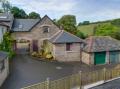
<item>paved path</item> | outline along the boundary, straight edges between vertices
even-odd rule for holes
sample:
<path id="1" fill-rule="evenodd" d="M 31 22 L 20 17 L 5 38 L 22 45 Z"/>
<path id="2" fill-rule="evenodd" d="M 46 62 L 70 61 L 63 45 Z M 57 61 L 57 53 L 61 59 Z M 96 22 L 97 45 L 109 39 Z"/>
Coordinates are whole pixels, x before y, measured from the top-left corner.
<path id="1" fill-rule="evenodd" d="M 29 85 L 38 83 L 46 80 L 47 76 L 48 77 L 52 80 L 58 79 L 71 74 L 79 72 L 80 70 L 83 71 L 88 71 L 97 70 L 102 68 L 106 66 L 99 66 L 96 67 L 92 66 L 88 66 L 84 64 L 78 63 L 80 62 L 74 63 L 67 63 L 51 62 L 42 61 L 34 60 L 36 59 L 26 55 L 19 55 L 15 57 L 10 64 L 10 74 L 7 79 L 3 85 L 0 89 L 19 89 L 21 88 Z M 110 66 L 108 66 L 106 67 L 110 68 Z M 62 67 L 62 69 L 59 68 Z M 58 69 L 55 68 L 57 67 Z"/>

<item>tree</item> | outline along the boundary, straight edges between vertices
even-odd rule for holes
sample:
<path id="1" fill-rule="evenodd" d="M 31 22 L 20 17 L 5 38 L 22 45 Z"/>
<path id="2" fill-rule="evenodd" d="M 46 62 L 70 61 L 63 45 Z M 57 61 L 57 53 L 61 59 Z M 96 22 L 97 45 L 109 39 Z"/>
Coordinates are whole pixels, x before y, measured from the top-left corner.
<path id="1" fill-rule="evenodd" d="M 5 0 L 1 0 L 0 2 L 2 3 L 2 7 L 4 11 L 5 12 L 6 12 L 10 11 L 11 7 L 10 3 L 8 2 L 10 1 Z"/>
<path id="2" fill-rule="evenodd" d="M 79 22 L 78 25 L 79 26 L 83 25 L 82 22 Z"/>
<path id="3" fill-rule="evenodd" d="M 4 12 L 2 11 L 4 10 L 0 9 L 0 13 Z"/>
<path id="4" fill-rule="evenodd" d="M 26 13 L 23 9 L 19 9 L 18 7 L 12 7 L 11 10 L 12 15 L 13 14 L 15 18 L 27 18 L 27 14 Z"/>
<path id="5" fill-rule="evenodd" d="M 111 24 L 115 25 L 116 26 L 120 26 L 120 19 L 116 19 L 112 21 L 111 20 Z"/>
<path id="6" fill-rule="evenodd" d="M 76 33 L 76 37 L 77 36 L 80 38 L 85 39 L 86 37 L 79 29 Z"/>
<path id="7" fill-rule="evenodd" d="M 90 23 L 90 21 L 82 21 L 84 22 L 80 22 L 78 25 L 78 26 L 85 25 L 89 25 Z"/>
<path id="8" fill-rule="evenodd" d="M 89 21 L 85 21 L 81 24 L 85 25 L 89 25 L 91 23 Z"/>
<path id="9" fill-rule="evenodd" d="M 118 32 L 120 32 L 118 28 L 117 27 L 112 25 L 113 24 L 103 24 L 99 25 L 96 29 L 95 35 L 100 36 L 110 36 L 115 38 L 118 37 Z"/>
<path id="10" fill-rule="evenodd" d="M 63 27 L 64 29 L 65 30 L 73 34 L 75 34 L 77 30 L 76 25 L 76 17 L 73 15 L 65 15 L 63 16 L 57 21 L 58 25 Z"/>
<path id="11" fill-rule="evenodd" d="M 28 18 L 33 19 L 41 19 L 41 18 L 39 14 L 35 12 L 31 12 L 30 14 L 29 12 Z"/>

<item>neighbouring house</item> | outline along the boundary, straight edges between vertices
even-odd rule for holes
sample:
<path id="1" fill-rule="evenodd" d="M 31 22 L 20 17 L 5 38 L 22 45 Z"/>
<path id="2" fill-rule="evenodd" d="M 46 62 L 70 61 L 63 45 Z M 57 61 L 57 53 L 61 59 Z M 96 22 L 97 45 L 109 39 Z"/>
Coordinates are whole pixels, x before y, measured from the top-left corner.
<path id="1" fill-rule="evenodd" d="M 104 64 L 119 63 L 120 61 L 120 41 L 117 40 L 108 36 L 92 36 L 88 38 L 85 40 L 85 42 L 84 47 L 82 53 L 82 62 L 83 62 L 90 65 L 91 64 L 96 65 L 100 64 Z"/>
<path id="2" fill-rule="evenodd" d="M 0 13 L 0 43 L 1 43 L 3 39 L 3 34 L 4 36 L 5 32 L 10 31 L 10 30 L 12 27 L 13 19 L 13 15 L 9 13 Z"/>
<path id="3" fill-rule="evenodd" d="M 48 46 L 50 51 L 55 59 L 55 60 L 62 61 L 80 61 L 81 53 L 81 48 L 83 44 L 83 40 L 76 36 L 63 30 L 62 30 L 59 32 L 51 38 L 48 40 Z"/>
<path id="4" fill-rule="evenodd" d="M 5 52 L 1 52 L 0 50 L 0 86 L 1 86 L 7 77 L 9 73 L 9 67 L 8 58 L 8 54 Z"/>

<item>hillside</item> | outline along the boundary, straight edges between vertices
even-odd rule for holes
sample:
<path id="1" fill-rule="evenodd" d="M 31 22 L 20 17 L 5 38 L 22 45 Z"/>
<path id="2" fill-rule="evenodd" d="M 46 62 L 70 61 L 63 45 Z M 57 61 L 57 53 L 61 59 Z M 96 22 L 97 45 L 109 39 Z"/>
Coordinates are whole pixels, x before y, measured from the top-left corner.
<path id="1" fill-rule="evenodd" d="M 102 24 L 108 24 L 112 21 L 102 21 L 104 22 L 100 22 L 92 23 L 88 25 L 82 25 L 77 27 L 78 31 L 79 30 L 86 35 L 93 35 L 94 33 L 95 28 L 99 25 Z"/>

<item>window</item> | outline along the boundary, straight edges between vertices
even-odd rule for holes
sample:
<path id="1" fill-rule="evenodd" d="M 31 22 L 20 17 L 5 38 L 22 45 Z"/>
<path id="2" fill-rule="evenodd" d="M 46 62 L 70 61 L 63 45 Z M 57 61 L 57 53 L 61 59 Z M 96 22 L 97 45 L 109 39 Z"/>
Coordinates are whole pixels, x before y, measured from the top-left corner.
<path id="1" fill-rule="evenodd" d="M 1 61 L 0 62 L 0 72 L 2 72 L 3 71 L 5 67 L 4 60 L 3 60 Z"/>
<path id="2" fill-rule="evenodd" d="M 44 26 L 43 29 L 43 33 L 48 33 L 49 31 L 49 27 L 48 26 Z"/>
<path id="3" fill-rule="evenodd" d="M 71 47 L 72 43 L 66 43 L 66 51 L 71 51 Z"/>

